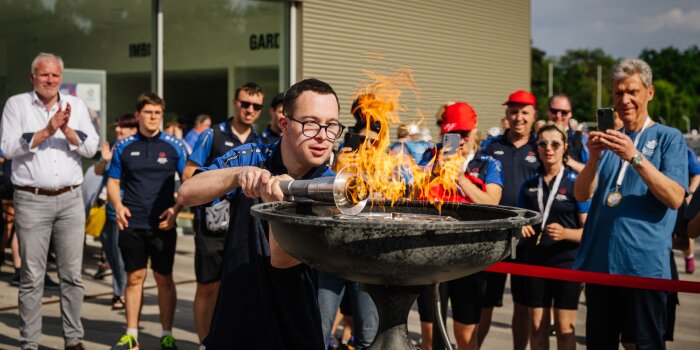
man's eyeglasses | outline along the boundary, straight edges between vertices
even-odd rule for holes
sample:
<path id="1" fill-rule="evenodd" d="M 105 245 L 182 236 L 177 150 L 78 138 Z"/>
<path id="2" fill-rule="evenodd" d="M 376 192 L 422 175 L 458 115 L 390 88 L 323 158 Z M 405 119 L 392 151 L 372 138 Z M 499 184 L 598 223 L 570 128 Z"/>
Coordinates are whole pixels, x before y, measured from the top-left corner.
<path id="1" fill-rule="evenodd" d="M 554 115 L 556 115 L 561 112 L 562 116 L 566 116 L 571 112 L 570 110 L 551 108 L 553 107 L 549 107 L 549 112 L 553 114 Z"/>
<path id="2" fill-rule="evenodd" d="M 544 141 L 539 141 L 537 144 L 539 148 L 545 149 L 548 147 L 546 146 L 551 146 L 553 150 L 558 150 L 561 146 L 562 148 L 562 143 L 555 141 L 550 142 Z"/>
<path id="3" fill-rule="evenodd" d="M 241 106 L 243 109 L 247 109 L 252 105 L 254 110 L 257 111 L 261 111 L 263 107 L 263 105 L 246 101 L 238 100 L 241 105 Z"/>
<path id="4" fill-rule="evenodd" d="M 330 141 L 334 141 L 338 139 L 342 133 L 345 127 L 339 123 L 333 123 L 323 126 L 316 122 L 312 121 L 299 121 L 289 116 L 285 116 L 289 119 L 298 123 L 302 125 L 302 133 L 304 136 L 312 138 L 317 136 L 320 133 L 321 129 L 325 129 L 326 138 Z"/>

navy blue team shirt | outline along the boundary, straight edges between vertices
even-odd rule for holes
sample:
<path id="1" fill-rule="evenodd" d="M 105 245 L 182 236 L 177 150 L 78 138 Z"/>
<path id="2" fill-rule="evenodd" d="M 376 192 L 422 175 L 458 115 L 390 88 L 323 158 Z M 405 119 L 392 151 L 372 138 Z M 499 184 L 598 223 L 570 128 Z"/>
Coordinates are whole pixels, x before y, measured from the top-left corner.
<path id="1" fill-rule="evenodd" d="M 539 265 L 566 268 L 571 268 L 577 254 L 579 243 L 565 240 L 557 241 L 552 240 L 548 235 L 542 234 L 540 244 L 536 245 L 537 237 L 541 231 L 541 223 L 533 226 L 536 234 L 528 238 L 521 238 L 524 246 L 524 262 Z M 578 175 L 567 166 L 554 199 L 546 224 L 558 223 L 565 228 L 573 229 L 582 227 L 579 217 L 579 213 L 587 213 L 590 206 L 590 201 L 584 202 L 578 202 L 574 197 L 574 184 Z M 538 174 L 525 181 L 520 190 L 518 206 L 522 208 L 539 212 L 537 193 L 540 175 Z M 549 183 L 544 182 L 543 191 L 543 205 L 546 205 L 555 178 Z"/>
<path id="2" fill-rule="evenodd" d="M 520 187 L 529 178 L 537 174 L 540 163 L 536 155 L 537 149 L 535 134 L 531 134 L 528 143 L 518 148 L 508 141 L 506 130 L 506 134 L 486 139 L 482 142 L 481 147 L 483 154 L 490 156 L 499 161 L 502 167 L 503 187 L 503 192 L 499 204 L 507 206 L 517 206 Z"/>
<path id="3" fill-rule="evenodd" d="M 221 349 L 230 348 L 253 349 L 325 349 L 317 298 L 317 277 L 315 271 L 303 263 L 287 269 L 278 269 L 271 266 L 267 223 L 250 215 L 250 207 L 262 201 L 244 196 L 239 187 L 225 195 L 231 200 L 229 230 L 225 247 L 224 270 L 209 333 L 203 344 L 210 348 Z M 204 171 L 241 166 L 254 166 L 266 169 L 274 176 L 289 173 L 282 161 L 280 142 L 271 145 L 245 144 L 230 151 L 213 161 L 209 167 L 198 169 Z M 303 179 L 335 175 L 326 164 L 309 170 Z"/>
<path id="4" fill-rule="evenodd" d="M 214 126 L 220 130 L 223 137 L 223 142 L 219 145 L 214 145 L 214 130 L 209 128 L 200 134 L 189 158 L 189 160 L 200 166 L 207 166 L 214 159 L 223 155 L 229 151 L 243 144 L 250 143 L 263 143 L 261 139 L 253 129 L 247 138 L 243 143 L 232 132 L 230 126 L 230 119 Z"/>
<path id="5" fill-rule="evenodd" d="M 121 187 L 123 191 L 122 203 L 129 209 L 132 215 L 129 219 L 129 228 L 144 229 L 157 229 L 159 222 L 163 220 L 158 218 L 164 211 L 175 204 L 174 193 L 175 180 L 174 176 L 176 172 L 182 174 L 187 158 L 187 150 L 183 141 L 169 134 L 161 132 L 152 137 L 147 137 L 139 133 L 123 139 L 117 143 L 107 174 L 108 177 L 121 180 Z"/>

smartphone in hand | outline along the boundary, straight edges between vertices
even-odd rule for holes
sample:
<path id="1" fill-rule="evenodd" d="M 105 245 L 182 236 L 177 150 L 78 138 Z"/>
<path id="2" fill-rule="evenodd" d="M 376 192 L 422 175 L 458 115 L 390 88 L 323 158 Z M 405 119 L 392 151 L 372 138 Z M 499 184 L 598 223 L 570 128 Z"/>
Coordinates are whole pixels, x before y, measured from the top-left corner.
<path id="1" fill-rule="evenodd" d="M 444 150 L 443 155 L 448 156 L 456 154 L 460 146 L 461 135 L 454 133 L 448 133 L 443 135 L 442 149 Z"/>
<path id="2" fill-rule="evenodd" d="M 613 108 L 599 108 L 597 111 L 597 127 L 598 131 L 603 132 L 609 129 L 614 129 L 614 112 Z"/>

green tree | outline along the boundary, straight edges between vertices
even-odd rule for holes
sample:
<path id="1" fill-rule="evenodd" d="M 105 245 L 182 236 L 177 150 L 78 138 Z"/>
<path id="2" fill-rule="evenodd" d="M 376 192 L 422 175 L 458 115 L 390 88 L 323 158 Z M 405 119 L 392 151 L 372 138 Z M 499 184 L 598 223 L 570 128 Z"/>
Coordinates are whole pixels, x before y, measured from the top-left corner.
<path id="1" fill-rule="evenodd" d="M 568 50 L 558 61 L 555 72 L 555 84 L 559 89 L 554 92 L 565 93 L 570 96 L 574 113 L 574 117 L 582 121 L 595 121 L 595 112 L 597 108 L 597 66 L 602 65 L 602 106 L 612 106 L 612 101 L 610 92 L 611 86 L 609 72 L 615 60 L 612 56 L 605 54 L 602 49 L 580 49 L 578 50 Z"/>
<path id="2" fill-rule="evenodd" d="M 531 63 L 532 68 L 531 69 L 532 74 L 531 91 L 537 98 L 537 109 L 541 119 L 545 115 L 548 97 L 548 67 L 549 63 L 554 61 L 550 58 L 546 58 L 546 52 L 532 46 L 531 54 L 532 58 Z"/>
<path id="3" fill-rule="evenodd" d="M 700 122 L 700 51 L 697 46 L 692 46 L 684 51 L 671 47 L 658 50 L 644 49 L 639 57 L 649 63 L 653 70 L 654 84 L 656 91 L 655 101 L 650 103 L 650 115 L 655 116 L 663 116 L 669 125 L 677 127 L 685 131 L 686 125 L 682 118 L 683 114 L 689 116 L 692 123 L 696 128 Z"/>
<path id="4" fill-rule="evenodd" d="M 608 106 L 612 105 L 610 90 L 609 72 L 615 60 L 600 49 L 590 50 L 585 49 L 577 50 L 569 50 L 562 57 L 547 57 L 543 50 L 532 47 L 532 91 L 538 98 L 538 110 L 541 116 L 545 116 L 548 100 L 547 96 L 548 90 L 547 82 L 548 66 L 550 62 L 554 62 L 553 80 L 553 93 L 564 93 L 570 96 L 574 117 L 581 121 L 595 121 L 595 116 L 597 93 L 597 66 L 601 64 L 603 73 L 602 80 L 602 106 Z"/>

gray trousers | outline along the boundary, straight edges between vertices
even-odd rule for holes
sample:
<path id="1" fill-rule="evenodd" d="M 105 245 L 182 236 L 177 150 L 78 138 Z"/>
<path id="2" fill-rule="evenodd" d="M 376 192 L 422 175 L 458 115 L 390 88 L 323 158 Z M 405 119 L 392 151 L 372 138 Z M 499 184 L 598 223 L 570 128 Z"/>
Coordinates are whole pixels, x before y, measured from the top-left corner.
<path id="1" fill-rule="evenodd" d="M 58 275 L 60 282 L 60 306 L 64 341 L 66 346 L 73 346 L 80 342 L 84 335 L 80 315 L 84 292 L 81 276 L 84 237 L 85 217 L 81 190 L 77 188 L 56 196 L 45 196 L 19 190 L 14 191 L 15 223 L 21 258 L 21 280 L 19 290 L 19 305 L 21 349 L 38 349 L 42 326 L 41 311 L 48 250 L 51 241 L 56 255 Z"/>

